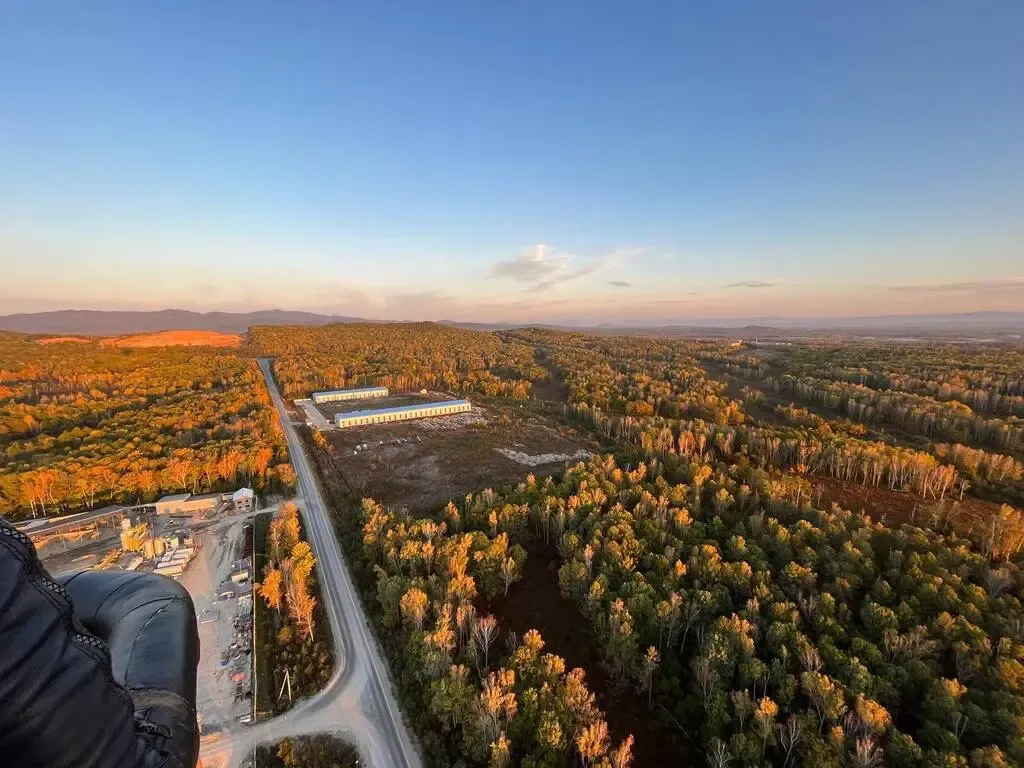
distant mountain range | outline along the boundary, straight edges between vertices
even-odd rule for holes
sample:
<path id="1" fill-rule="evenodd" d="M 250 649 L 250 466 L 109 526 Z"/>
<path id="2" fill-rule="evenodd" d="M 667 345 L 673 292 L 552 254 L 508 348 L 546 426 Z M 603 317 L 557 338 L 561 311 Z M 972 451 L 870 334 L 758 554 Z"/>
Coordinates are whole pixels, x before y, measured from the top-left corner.
<path id="1" fill-rule="evenodd" d="M 327 315 L 300 311 L 270 310 L 243 313 L 221 312 L 197 312 L 170 309 L 157 311 L 120 311 L 64 310 L 35 313 L 25 313 L 0 316 L 0 329 L 28 333 L 72 334 L 110 336 L 137 333 L 150 333 L 168 330 L 206 330 L 227 333 L 244 333 L 252 325 L 320 325 L 332 323 L 361 322 L 359 318 Z"/>
<path id="2" fill-rule="evenodd" d="M 974 312 L 976 313 L 815 318 L 758 317 L 664 320 L 647 324 L 554 324 L 498 322 L 489 323 L 442 320 L 441 324 L 477 330 L 500 330 L 526 326 L 586 330 L 602 333 L 652 334 L 661 336 L 714 335 L 750 337 L 803 336 L 817 332 L 844 333 L 861 336 L 966 335 L 974 337 L 1020 338 L 1024 331 L 1024 312 Z M 151 333 L 168 330 L 206 330 L 227 333 L 244 333 L 252 325 L 320 325 L 334 323 L 371 322 L 362 318 L 300 311 L 268 310 L 241 313 L 223 312 L 196 312 L 174 309 L 157 311 L 122 311 L 66 310 L 0 316 L 0 330 L 34 333 L 115 336 L 136 333 Z"/>

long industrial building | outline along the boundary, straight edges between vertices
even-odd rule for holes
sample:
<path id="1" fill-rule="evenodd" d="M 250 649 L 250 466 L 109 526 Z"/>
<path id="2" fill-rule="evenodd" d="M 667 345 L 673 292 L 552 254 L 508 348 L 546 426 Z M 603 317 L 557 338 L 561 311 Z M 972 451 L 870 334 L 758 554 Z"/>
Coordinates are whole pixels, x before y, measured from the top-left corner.
<path id="1" fill-rule="evenodd" d="M 400 406 L 340 413 L 335 416 L 335 425 L 340 428 L 408 420 L 466 412 L 471 411 L 471 403 L 466 400 L 453 400 L 404 406 Z"/>
<path id="2" fill-rule="evenodd" d="M 387 397 L 389 393 L 388 387 L 364 387 L 362 388 L 356 388 L 316 392 L 312 394 L 311 398 L 315 404 L 319 404 L 329 402 L 355 400 L 358 399 Z"/>

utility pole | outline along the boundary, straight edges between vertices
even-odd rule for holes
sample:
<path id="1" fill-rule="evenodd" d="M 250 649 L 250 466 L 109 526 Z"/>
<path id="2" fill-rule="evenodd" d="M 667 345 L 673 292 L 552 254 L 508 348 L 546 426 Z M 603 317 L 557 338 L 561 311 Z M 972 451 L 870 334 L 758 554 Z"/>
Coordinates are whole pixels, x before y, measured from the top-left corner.
<path id="1" fill-rule="evenodd" d="M 288 695 L 289 693 L 289 701 L 291 704 L 293 700 L 292 695 L 292 690 L 290 680 L 290 669 L 285 667 L 285 675 L 278 694 L 277 699 L 279 701 L 287 685 Z"/>

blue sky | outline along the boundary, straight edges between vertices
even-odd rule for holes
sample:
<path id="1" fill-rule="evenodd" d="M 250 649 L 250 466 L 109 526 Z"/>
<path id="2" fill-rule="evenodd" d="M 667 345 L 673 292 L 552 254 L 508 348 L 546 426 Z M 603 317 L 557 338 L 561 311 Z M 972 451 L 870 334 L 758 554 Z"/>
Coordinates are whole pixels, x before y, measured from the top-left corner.
<path id="1" fill-rule="evenodd" d="M 393 319 L 661 322 L 684 318 L 1020 309 L 1024 304 L 1024 6 L 1018 2 L 729 3 L 615 2 L 412 3 L 102 2 L 8 0 L 0 11 L 0 312 L 72 308 L 297 308 Z"/>

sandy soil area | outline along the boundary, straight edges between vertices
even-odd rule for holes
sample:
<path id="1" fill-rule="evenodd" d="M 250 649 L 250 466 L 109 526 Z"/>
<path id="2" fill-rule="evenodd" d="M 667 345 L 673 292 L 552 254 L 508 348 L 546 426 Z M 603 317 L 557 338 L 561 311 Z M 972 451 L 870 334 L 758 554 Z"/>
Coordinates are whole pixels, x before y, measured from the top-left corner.
<path id="1" fill-rule="evenodd" d="M 226 665 L 222 665 L 223 656 L 238 639 L 233 622 L 240 609 L 240 599 L 218 599 L 215 593 L 218 586 L 229 579 L 233 563 L 241 556 L 243 528 L 250 515 L 238 515 L 221 520 L 195 535 L 201 543 L 201 550 L 179 580 L 189 591 L 194 601 L 199 624 L 200 648 L 201 652 L 198 673 L 197 708 L 204 741 L 219 738 L 221 734 L 243 728 L 238 719 L 252 713 L 251 699 L 234 697 L 236 684 L 231 681 L 233 672 L 244 672 L 244 687 L 248 688 L 251 666 L 249 656 L 243 653 Z"/>

